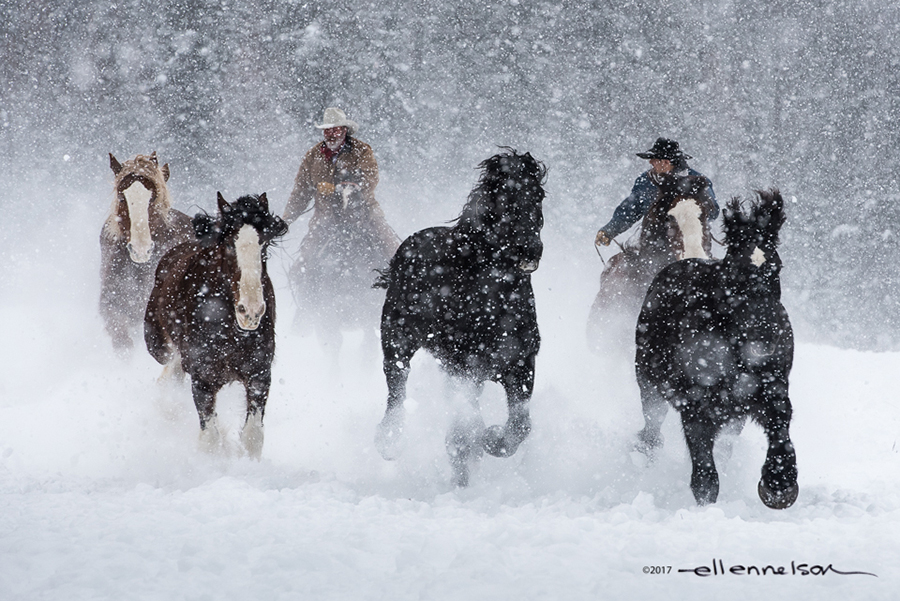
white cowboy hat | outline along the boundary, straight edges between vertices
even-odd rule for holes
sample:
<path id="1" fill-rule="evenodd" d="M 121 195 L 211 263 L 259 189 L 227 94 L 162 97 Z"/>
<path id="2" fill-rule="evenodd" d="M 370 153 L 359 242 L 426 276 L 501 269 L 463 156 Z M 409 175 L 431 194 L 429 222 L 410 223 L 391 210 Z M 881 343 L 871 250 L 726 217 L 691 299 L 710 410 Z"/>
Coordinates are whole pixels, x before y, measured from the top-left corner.
<path id="1" fill-rule="evenodd" d="M 327 129 L 335 127 L 347 127 L 349 135 L 353 135 L 359 127 L 357 123 L 348 119 L 343 111 L 334 107 L 330 107 L 325 109 L 322 123 L 314 126 L 319 129 Z"/>

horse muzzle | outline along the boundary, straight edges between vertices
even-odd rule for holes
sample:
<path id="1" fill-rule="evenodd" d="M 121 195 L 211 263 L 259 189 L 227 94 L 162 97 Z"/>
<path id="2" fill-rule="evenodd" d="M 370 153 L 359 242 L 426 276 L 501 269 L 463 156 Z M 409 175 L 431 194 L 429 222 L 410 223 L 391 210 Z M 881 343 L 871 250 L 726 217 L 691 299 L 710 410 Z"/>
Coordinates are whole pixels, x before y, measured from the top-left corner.
<path id="1" fill-rule="evenodd" d="M 243 303 L 238 303 L 235 307 L 235 312 L 237 324 L 240 329 L 247 331 L 252 331 L 257 330 L 266 311 L 266 306 L 264 302 L 259 307 L 248 307 Z"/>
<path id="2" fill-rule="evenodd" d="M 150 261 L 155 245 L 151 240 L 147 245 L 135 245 L 130 242 L 127 243 L 126 247 L 132 262 L 140 264 L 147 263 Z"/>
<path id="3" fill-rule="evenodd" d="M 527 274 L 529 274 L 537 270 L 539 266 L 539 260 L 524 260 L 519 262 L 517 266 L 519 270 Z"/>

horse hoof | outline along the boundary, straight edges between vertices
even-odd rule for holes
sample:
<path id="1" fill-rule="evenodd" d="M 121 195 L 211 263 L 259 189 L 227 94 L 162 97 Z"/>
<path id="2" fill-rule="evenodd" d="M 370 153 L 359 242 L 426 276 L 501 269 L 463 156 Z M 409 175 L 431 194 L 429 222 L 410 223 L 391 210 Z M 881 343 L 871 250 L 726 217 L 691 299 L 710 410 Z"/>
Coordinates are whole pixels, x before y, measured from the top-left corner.
<path id="1" fill-rule="evenodd" d="M 402 416 L 395 413 L 386 414 L 382 422 L 376 427 L 375 442 L 375 446 L 382 458 L 389 461 L 397 459 L 401 454 L 403 446 L 403 423 Z"/>
<path id="2" fill-rule="evenodd" d="M 487 429 L 482 440 L 482 448 L 489 454 L 496 457 L 506 458 L 514 455 L 522 441 L 524 441 L 527 434 L 519 436 L 508 436 L 508 430 L 502 426 L 494 425 Z"/>
<path id="3" fill-rule="evenodd" d="M 218 454 L 224 452 L 224 442 L 216 422 L 211 420 L 207 423 L 205 428 L 201 428 L 199 436 L 199 446 L 202 451 L 211 454 Z"/>
<path id="4" fill-rule="evenodd" d="M 641 453 L 647 457 L 651 461 L 655 458 L 657 450 L 663 446 L 664 440 L 661 432 L 649 433 L 643 428 L 637 435 L 637 440 L 633 446 L 633 450 Z"/>
<path id="5" fill-rule="evenodd" d="M 758 495 L 762 502 L 768 507 L 772 509 L 786 509 L 793 505 L 799 494 L 799 485 L 795 482 L 785 489 L 781 491 L 775 491 L 764 485 L 762 478 L 758 485 Z"/>

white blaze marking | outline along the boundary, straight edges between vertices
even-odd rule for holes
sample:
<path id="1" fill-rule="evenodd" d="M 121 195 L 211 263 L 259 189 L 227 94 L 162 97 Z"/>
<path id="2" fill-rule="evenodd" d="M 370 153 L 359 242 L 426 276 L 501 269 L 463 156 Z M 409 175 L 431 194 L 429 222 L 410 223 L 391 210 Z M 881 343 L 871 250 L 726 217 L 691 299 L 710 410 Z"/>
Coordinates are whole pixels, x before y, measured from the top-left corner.
<path id="1" fill-rule="evenodd" d="M 693 199 L 685 199 L 676 204 L 668 213 L 674 217 L 682 234 L 683 246 L 683 251 L 679 259 L 694 258 L 700 258 L 705 259 L 709 258 L 703 247 L 703 229 L 701 221 L 702 212 L 697 202 Z"/>
<path id="2" fill-rule="evenodd" d="M 240 328 L 247 330 L 255 330 L 259 325 L 260 321 L 266 310 L 264 299 L 261 279 L 262 271 L 261 245 L 258 233 L 252 226 L 244 224 L 238 234 L 235 243 L 240 278 L 235 308 L 237 321 Z"/>
<path id="3" fill-rule="evenodd" d="M 145 187 L 141 182 L 135 181 L 123 192 L 128 208 L 130 223 L 130 241 L 127 246 L 132 260 L 137 263 L 145 263 L 149 261 L 153 245 L 149 225 L 149 203 L 152 197 L 152 192 Z"/>
<path id="4" fill-rule="evenodd" d="M 754 266 L 759 267 L 766 262 L 766 258 L 764 252 L 757 246 L 751 255 L 750 259 Z"/>

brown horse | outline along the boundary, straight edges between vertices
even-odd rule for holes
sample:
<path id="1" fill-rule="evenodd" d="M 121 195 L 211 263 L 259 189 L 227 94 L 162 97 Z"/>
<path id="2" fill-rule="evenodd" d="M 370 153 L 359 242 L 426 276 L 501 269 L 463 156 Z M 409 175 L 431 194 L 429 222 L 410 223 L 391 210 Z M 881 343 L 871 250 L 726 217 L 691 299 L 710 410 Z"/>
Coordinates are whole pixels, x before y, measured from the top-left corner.
<path id="1" fill-rule="evenodd" d="M 218 194 L 219 219 L 215 221 L 201 212 L 192 221 L 198 241 L 177 246 L 161 259 L 145 314 L 144 327 L 148 351 L 160 363 L 177 372 L 180 368 L 191 376 L 193 398 L 199 416 L 201 445 L 212 451 L 222 444 L 215 411 L 216 394 L 225 384 L 240 381 L 246 389 L 247 412 L 240 438 L 247 454 L 259 459 L 263 443 L 263 420 L 271 379 L 271 368 L 275 347 L 275 294 L 266 269 L 267 249 L 274 239 L 287 233 L 287 224 L 269 212 L 266 195 L 241 197 L 231 205 Z"/>
<path id="2" fill-rule="evenodd" d="M 708 219 L 713 202 L 709 196 L 707 179 L 695 176 L 679 177 L 666 176 L 660 186 L 657 199 L 648 211 L 641 224 L 640 236 L 636 244 L 627 244 L 608 261 L 600 277 L 600 289 L 590 310 L 587 329 L 589 346 L 596 353 L 606 348 L 633 345 L 633 332 L 641 304 L 652 279 L 661 269 L 673 262 L 688 258 L 711 258 L 711 237 Z"/>
<path id="3" fill-rule="evenodd" d="M 160 166 L 155 152 L 148 156 L 140 155 L 122 164 L 110 153 L 110 166 L 115 175 L 114 189 L 115 199 L 100 235 L 101 257 L 101 289 L 99 309 L 115 349 L 121 352 L 130 350 L 133 346 L 132 335 L 140 322 L 153 284 L 153 276 L 160 258 L 171 248 L 192 238 L 190 218 L 171 207 L 171 202 L 166 183 L 169 177 L 168 163 Z"/>

